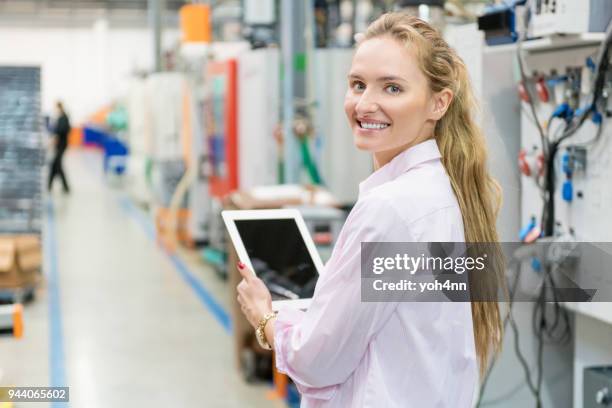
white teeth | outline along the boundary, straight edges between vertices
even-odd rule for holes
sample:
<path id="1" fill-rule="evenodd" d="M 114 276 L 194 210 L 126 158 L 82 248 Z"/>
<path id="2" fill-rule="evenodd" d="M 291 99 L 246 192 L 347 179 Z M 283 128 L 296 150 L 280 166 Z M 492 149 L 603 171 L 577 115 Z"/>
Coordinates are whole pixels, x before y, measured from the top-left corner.
<path id="1" fill-rule="evenodd" d="M 383 129 L 389 126 L 388 124 L 376 123 L 372 123 L 360 122 L 361 127 L 365 129 Z"/>

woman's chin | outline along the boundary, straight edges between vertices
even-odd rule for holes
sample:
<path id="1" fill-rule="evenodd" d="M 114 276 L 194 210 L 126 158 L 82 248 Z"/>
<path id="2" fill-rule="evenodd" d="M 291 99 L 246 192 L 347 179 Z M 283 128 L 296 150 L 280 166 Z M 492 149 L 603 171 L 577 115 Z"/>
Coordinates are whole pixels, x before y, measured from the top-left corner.
<path id="1" fill-rule="evenodd" d="M 354 135 L 354 144 L 356 148 L 363 151 L 372 152 L 375 150 L 375 146 L 373 145 L 372 140 L 368 140 L 365 138 L 358 136 Z"/>

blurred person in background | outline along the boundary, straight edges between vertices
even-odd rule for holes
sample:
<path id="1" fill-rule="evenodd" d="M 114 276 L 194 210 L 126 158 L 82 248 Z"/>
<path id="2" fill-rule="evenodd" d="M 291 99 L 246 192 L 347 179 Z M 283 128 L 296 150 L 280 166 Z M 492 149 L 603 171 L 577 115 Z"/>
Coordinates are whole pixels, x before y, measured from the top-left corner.
<path id="1" fill-rule="evenodd" d="M 71 128 L 70 121 L 68 116 L 61 101 L 58 101 L 56 105 L 58 117 L 53 131 L 54 137 L 55 154 L 50 167 L 48 187 L 50 192 L 52 189 L 53 181 L 57 175 L 60 177 L 63 187 L 64 193 L 69 193 L 70 189 L 62 165 L 63 156 L 68 146 L 68 138 Z"/>

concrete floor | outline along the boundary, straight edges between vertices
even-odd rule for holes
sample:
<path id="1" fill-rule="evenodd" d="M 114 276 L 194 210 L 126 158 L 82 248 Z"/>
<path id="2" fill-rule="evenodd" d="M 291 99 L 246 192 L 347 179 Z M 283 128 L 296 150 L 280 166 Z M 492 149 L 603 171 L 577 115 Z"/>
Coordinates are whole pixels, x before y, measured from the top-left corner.
<path id="1" fill-rule="evenodd" d="M 148 222 L 117 188 L 112 188 L 104 181 L 100 154 L 94 151 L 68 151 L 65 163 L 72 191 L 68 197 L 62 195 L 58 184 L 50 199 L 45 240 L 46 258 L 46 281 L 36 293 L 36 300 L 25 307 L 25 336 L 21 341 L 0 336 L 0 369 L 4 373 L 0 385 L 45 386 L 67 384 L 70 388 L 70 406 L 92 408 L 126 407 L 285 407 L 283 403 L 266 400 L 269 385 L 252 386 L 244 383 L 234 364 L 231 334 L 218 318 L 229 310 L 229 291 L 226 285 L 192 253 L 183 253 L 174 261 L 154 243 Z M 216 316 L 186 280 L 185 273 L 190 275 L 219 307 Z M 21 406 L 32 407 L 49 405 L 28 403 Z M 185 266 L 182 272 L 177 267 L 177 261 Z"/>

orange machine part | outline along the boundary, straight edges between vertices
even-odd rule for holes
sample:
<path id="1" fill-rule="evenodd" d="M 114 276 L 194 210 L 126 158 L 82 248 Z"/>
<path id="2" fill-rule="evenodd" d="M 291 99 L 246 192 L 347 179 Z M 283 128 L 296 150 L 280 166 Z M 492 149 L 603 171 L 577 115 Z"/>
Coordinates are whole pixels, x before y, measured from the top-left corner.
<path id="1" fill-rule="evenodd" d="M 284 400 L 287 395 L 288 382 L 288 378 L 285 374 L 281 373 L 277 370 L 275 362 L 276 360 L 274 353 L 272 357 L 273 361 L 273 380 L 274 388 L 266 393 L 266 398 L 269 400 Z"/>
<path id="2" fill-rule="evenodd" d="M 13 334 L 15 338 L 21 338 L 23 335 L 23 308 L 21 304 L 17 304 L 14 308 L 13 315 Z"/>
<path id="3" fill-rule="evenodd" d="M 68 138 L 69 146 L 74 147 L 80 146 L 82 145 L 83 137 L 83 132 L 81 127 L 74 127 L 76 128 L 72 128 L 69 134 Z"/>
<path id="4" fill-rule="evenodd" d="M 181 32 L 182 32 L 182 42 L 198 42 L 211 43 L 210 9 L 209 5 L 201 4 L 188 4 L 181 7 L 179 12 Z"/>
<path id="5" fill-rule="evenodd" d="M 224 116 L 225 142 L 225 157 L 227 169 L 227 174 L 225 178 L 213 173 L 209 178 L 209 190 L 212 196 L 221 198 L 238 189 L 238 128 L 237 121 L 238 117 L 237 88 L 237 62 L 234 58 L 223 62 L 211 62 L 208 66 L 208 78 L 212 77 L 216 75 L 223 75 L 227 78 L 226 87 Z"/>

